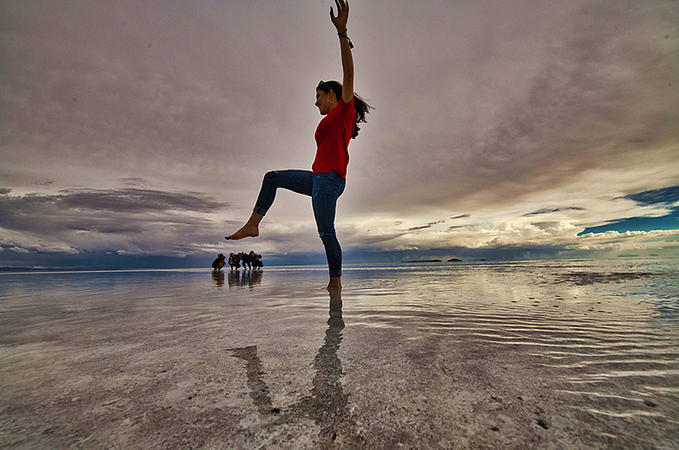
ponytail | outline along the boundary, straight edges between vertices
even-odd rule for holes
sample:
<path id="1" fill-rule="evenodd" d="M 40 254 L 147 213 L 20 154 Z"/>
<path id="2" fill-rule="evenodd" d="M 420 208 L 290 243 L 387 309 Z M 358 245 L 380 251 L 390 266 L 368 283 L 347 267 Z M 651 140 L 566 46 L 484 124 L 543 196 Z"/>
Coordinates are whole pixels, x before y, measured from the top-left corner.
<path id="1" fill-rule="evenodd" d="M 358 94 L 354 94 L 354 104 L 356 112 L 356 122 L 354 130 L 352 137 L 354 140 L 357 136 L 360 128 L 358 124 L 367 122 L 365 115 L 369 114 L 371 109 L 374 109 L 374 107 L 370 105 Z"/>

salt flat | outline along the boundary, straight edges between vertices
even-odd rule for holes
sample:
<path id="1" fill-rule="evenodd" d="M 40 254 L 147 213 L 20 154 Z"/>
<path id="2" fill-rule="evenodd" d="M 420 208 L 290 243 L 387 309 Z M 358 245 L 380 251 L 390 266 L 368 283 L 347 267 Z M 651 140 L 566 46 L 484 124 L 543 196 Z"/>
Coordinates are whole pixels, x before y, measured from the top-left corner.
<path id="1" fill-rule="evenodd" d="M 342 295 L 325 292 L 326 270 L 319 267 L 267 268 L 261 271 L 214 274 L 207 270 L 0 274 L 0 445 L 4 448 L 623 448 L 672 448 L 679 440 L 679 260 L 618 260 L 614 261 L 538 261 L 511 263 L 399 264 L 346 268 Z"/>

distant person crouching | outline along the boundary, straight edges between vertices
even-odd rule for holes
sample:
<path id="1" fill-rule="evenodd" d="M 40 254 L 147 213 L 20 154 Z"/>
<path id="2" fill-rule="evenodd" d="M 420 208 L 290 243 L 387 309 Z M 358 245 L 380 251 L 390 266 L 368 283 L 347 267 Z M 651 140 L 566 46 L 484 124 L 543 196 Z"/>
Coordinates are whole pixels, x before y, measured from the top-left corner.
<path id="1" fill-rule="evenodd" d="M 219 254 L 217 258 L 212 262 L 212 267 L 215 271 L 219 271 L 225 266 L 226 262 L 225 257 L 223 254 Z"/>
<path id="2" fill-rule="evenodd" d="M 232 270 L 240 268 L 240 259 L 239 255 L 235 254 L 232 251 L 229 256 L 228 263 L 230 266 Z"/>
<path id="3" fill-rule="evenodd" d="M 253 267 L 256 268 L 262 268 L 263 266 L 263 262 L 261 261 L 262 255 L 258 254 L 255 254 L 253 250 L 250 253 L 251 262 Z"/>
<path id="4" fill-rule="evenodd" d="M 240 257 L 243 264 L 243 268 L 245 269 L 249 267 L 251 269 L 252 269 L 251 260 L 250 254 L 243 252 L 241 254 L 240 252 Z"/>

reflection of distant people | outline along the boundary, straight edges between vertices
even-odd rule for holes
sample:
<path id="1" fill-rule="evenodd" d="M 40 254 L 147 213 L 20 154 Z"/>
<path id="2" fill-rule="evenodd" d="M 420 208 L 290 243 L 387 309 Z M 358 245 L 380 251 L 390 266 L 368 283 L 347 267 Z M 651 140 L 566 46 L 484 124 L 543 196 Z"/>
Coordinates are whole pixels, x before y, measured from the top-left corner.
<path id="1" fill-rule="evenodd" d="M 224 273 L 220 270 L 216 270 L 212 272 L 212 278 L 215 283 L 218 287 L 222 287 L 224 284 Z"/>
<path id="2" fill-rule="evenodd" d="M 249 282 L 249 286 L 251 289 L 255 287 L 256 286 L 261 284 L 262 272 L 258 271 L 251 272 L 251 276 Z"/>
<path id="3" fill-rule="evenodd" d="M 240 257 L 232 252 L 229 256 L 228 263 L 233 271 L 234 268 L 237 269 L 240 267 Z"/>
<path id="4" fill-rule="evenodd" d="M 251 251 L 250 254 L 252 266 L 255 268 L 262 268 L 263 266 L 263 262 L 261 261 L 262 255 L 258 254 L 255 254 L 254 251 Z"/>
<path id="5" fill-rule="evenodd" d="M 221 268 L 225 266 L 226 262 L 225 257 L 224 255 L 220 253 L 216 259 L 212 262 L 212 266 L 214 270 L 218 271 L 222 269 Z"/>
<path id="6" fill-rule="evenodd" d="M 240 275 L 240 271 L 230 271 L 228 274 L 228 284 L 229 288 L 231 288 L 235 286 L 237 287 L 241 285 Z"/>
<path id="7" fill-rule="evenodd" d="M 242 272 L 238 271 L 229 271 L 227 280 L 229 288 L 235 288 L 242 289 L 247 286 L 252 289 L 256 286 L 261 284 L 262 275 L 261 271 Z"/>

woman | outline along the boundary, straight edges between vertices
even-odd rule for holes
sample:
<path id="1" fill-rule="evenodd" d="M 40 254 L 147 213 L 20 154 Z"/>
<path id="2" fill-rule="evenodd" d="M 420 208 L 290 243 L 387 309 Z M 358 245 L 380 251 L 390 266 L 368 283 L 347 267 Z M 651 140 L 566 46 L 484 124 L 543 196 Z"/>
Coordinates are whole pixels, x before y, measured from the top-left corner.
<path id="1" fill-rule="evenodd" d="M 344 190 L 349 155 L 348 150 L 349 141 L 357 136 L 359 130 L 358 123 L 366 121 L 365 116 L 372 107 L 354 93 L 354 68 L 351 50 L 353 46 L 347 35 L 347 24 L 349 13 L 349 4 L 344 0 L 335 0 L 338 12 L 335 17 L 332 6 L 330 10 L 331 21 L 337 30 L 340 43 L 343 78 L 342 84 L 336 81 L 320 82 L 317 88 L 315 104 L 323 118 L 318 125 L 315 135 L 317 146 L 316 156 L 311 171 L 299 170 L 286 170 L 269 172 L 265 175 L 259 195 L 252 214 L 244 226 L 224 239 L 233 240 L 258 236 L 259 232 L 258 225 L 274 201 L 276 189 L 280 187 L 302 194 L 311 196 L 314 214 L 319 234 L 324 245 L 329 267 L 330 279 L 327 290 L 341 290 L 341 248 L 336 236 L 334 222 L 337 200 Z"/>

